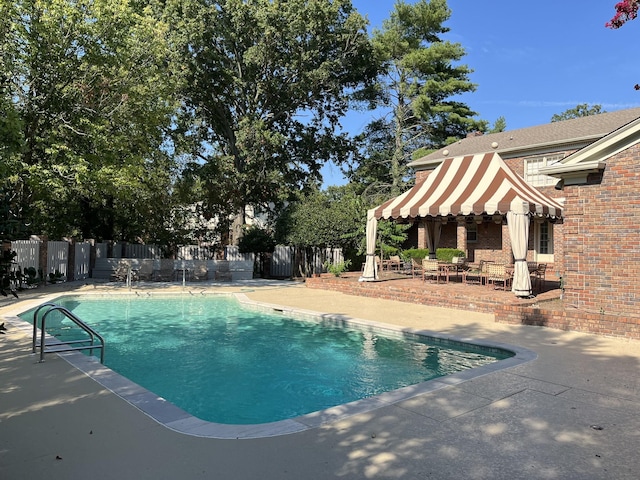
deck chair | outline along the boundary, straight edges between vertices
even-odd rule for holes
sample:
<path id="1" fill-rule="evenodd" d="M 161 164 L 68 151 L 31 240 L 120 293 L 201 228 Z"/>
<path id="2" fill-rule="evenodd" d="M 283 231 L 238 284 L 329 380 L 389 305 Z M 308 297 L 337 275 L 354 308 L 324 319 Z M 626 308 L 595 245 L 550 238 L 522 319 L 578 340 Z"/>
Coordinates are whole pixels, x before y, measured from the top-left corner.
<path id="1" fill-rule="evenodd" d="M 154 281 L 173 281 L 175 273 L 174 259 L 161 259 L 160 262 L 159 269 L 154 271 Z"/>
<path id="2" fill-rule="evenodd" d="M 216 264 L 216 269 L 214 275 L 216 281 L 224 281 L 222 282 L 232 281 L 233 279 L 230 268 L 229 261 L 217 261 Z"/>
<path id="3" fill-rule="evenodd" d="M 423 273 L 423 269 L 422 262 L 412 257 L 411 262 L 411 266 L 412 278 L 414 278 L 418 276 L 422 277 Z"/>
<path id="4" fill-rule="evenodd" d="M 131 266 L 129 261 L 124 260 L 120 260 L 115 267 L 110 275 L 109 280 L 112 281 L 125 282 L 130 274 Z"/>
<path id="5" fill-rule="evenodd" d="M 440 271 L 437 259 L 431 259 L 425 258 L 422 262 L 422 267 L 423 271 L 422 276 L 424 282 L 427 278 L 431 279 L 435 278 L 436 282 L 439 280 Z"/>
<path id="6" fill-rule="evenodd" d="M 504 264 L 488 263 L 486 265 L 486 282 L 488 286 L 493 285 L 495 289 L 497 285 L 500 282 L 504 291 L 506 291 L 510 284 L 512 280 L 512 272 L 508 270 Z"/>
<path id="7" fill-rule="evenodd" d="M 150 281 L 153 279 L 154 269 L 154 261 L 151 259 L 145 259 L 141 260 L 140 265 L 135 275 L 135 279 L 139 281 Z"/>
<path id="8" fill-rule="evenodd" d="M 383 268 L 383 269 L 390 270 L 400 270 L 401 265 L 402 263 L 401 259 L 399 255 L 391 255 L 388 260 L 383 260 L 382 264 Z"/>
<path id="9" fill-rule="evenodd" d="M 194 281 L 204 281 L 208 279 L 208 270 L 206 261 L 202 260 L 193 260 L 193 269 L 191 273 L 191 279 Z"/>

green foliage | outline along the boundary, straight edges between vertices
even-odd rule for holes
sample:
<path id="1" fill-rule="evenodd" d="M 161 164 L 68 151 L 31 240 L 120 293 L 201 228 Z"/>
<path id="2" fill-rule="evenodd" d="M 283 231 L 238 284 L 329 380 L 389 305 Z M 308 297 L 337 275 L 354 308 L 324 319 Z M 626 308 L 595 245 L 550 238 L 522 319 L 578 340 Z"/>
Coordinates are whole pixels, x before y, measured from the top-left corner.
<path id="1" fill-rule="evenodd" d="M 330 273 L 337 277 L 338 277 L 343 273 L 350 270 L 349 269 L 351 265 L 351 261 L 348 259 L 342 262 L 334 263 L 328 260 L 322 266 Z"/>
<path id="2" fill-rule="evenodd" d="M 411 174 L 406 168 L 412 153 L 419 148 L 430 149 L 440 148 L 451 139 L 464 137 L 468 131 L 487 129 L 486 122 L 473 120 L 474 113 L 466 104 L 453 99 L 461 94 L 475 90 L 475 85 L 468 80 L 471 71 L 467 66 L 459 63 L 466 53 L 460 44 L 442 40 L 441 36 L 449 30 L 442 25 L 452 14 L 445 0 L 420 0 L 414 3 L 397 2 L 391 16 L 383 24 L 382 29 L 374 31 L 372 40 L 378 60 L 383 68 L 378 80 L 378 94 L 376 106 L 383 111 L 384 119 L 375 120 L 366 130 L 362 155 L 355 160 L 357 166 L 349 171 L 350 180 L 368 185 L 368 191 L 388 198 L 402 193 Z"/>
<path id="3" fill-rule="evenodd" d="M 554 114 L 551 119 L 551 122 L 556 122 L 571 119 L 600 114 L 606 112 L 602 108 L 602 106 L 597 104 L 590 106 L 586 104 L 578 104 L 575 108 L 569 109 L 559 114 Z"/>
<path id="4" fill-rule="evenodd" d="M 454 257 L 464 257 L 465 253 L 459 249 L 449 248 L 438 248 L 436 251 L 436 258 L 440 261 L 450 263 Z"/>
<path id="5" fill-rule="evenodd" d="M 272 253 L 275 249 L 276 243 L 271 233 L 264 229 L 257 226 L 251 226 L 246 229 L 238 244 L 240 253 L 253 253 L 257 254 L 266 253 Z"/>
<path id="6" fill-rule="evenodd" d="M 276 227 L 276 237 L 279 243 L 289 244 L 304 247 L 341 247 L 346 250 L 364 248 L 366 221 L 366 209 L 361 200 L 350 186 L 331 187 L 326 191 L 316 190 L 300 197 L 298 201 L 290 204 L 278 221 Z"/>
<path id="7" fill-rule="evenodd" d="M 402 252 L 403 257 L 408 260 L 415 259 L 420 261 L 425 258 L 428 258 L 429 254 L 429 249 L 423 249 L 413 248 L 411 249 L 407 249 Z"/>
<path id="8" fill-rule="evenodd" d="M 501 116 L 496 119 L 496 120 L 493 125 L 487 133 L 497 133 L 505 131 L 507 126 L 505 118 Z"/>
<path id="9" fill-rule="evenodd" d="M 339 121 L 357 96 L 376 73 L 365 21 L 353 8 L 349 0 L 290 0 L 285 2 L 266 0 L 225 0 L 214 3 L 195 0 L 167 1 L 166 17 L 172 22 L 171 38 L 179 49 L 180 67 L 186 74 L 181 90 L 186 103 L 180 118 L 192 179 L 202 183 L 205 203 L 213 210 L 225 213 L 242 212 L 245 205 L 263 206 L 288 202 L 297 191 L 319 185 L 321 164 L 329 160 L 339 161 L 353 150 L 347 137 L 339 132 Z"/>
<path id="10" fill-rule="evenodd" d="M 15 251 L 3 250 L 0 256 L 0 294 L 4 296 L 8 296 L 8 292 L 12 292 L 14 296 L 17 296 L 12 288 L 12 283 L 16 280 L 15 276 L 12 272 L 13 260 L 17 254 Z"/>
<path id="11" fill-rule="evenodd" d="M 151 8 L 137 2 L 115 2 L 108 0 L 81 2 L 32 0 L 23 2 L 6 2 L 1 5 L 0 40 L 3 61 L 0 65 L 1 90 L 0 101 L 10 114 L 0 125 L 0 136 L 12 138 L 10 174 L 5 180 L 5 189 L 13 194 L 14 215 L 37 231 L 56 237 L 65 235 L 132 240 L 150 240 L 161 230 L 172 206 L 169 200 L 172 164 L 164 151 L 176 104 L 174 77 L 167 71 L 168 45 L 165 37 L 166 25 L 158 21 Z M 9 30 L 3 29 L 6 20 L 12 25 Z M 8 150 L 4 147 L 0 155 L 6 156 Z"/>
<path id="12" fill-rule="evenodd" d="M 450 263 L 453 257 L 461 257 L 466 256 L 464 252 L 458 249 L 450 248 L 438 248 L 436 251 L 436 256 L 437 260 L 444 262 Z M 429 249 L 415 249 L 407 249 L 402 252 L 403 257 L 407 259 L 412 259 L 421 260 L 429 257 Z"/>
<path id="13" fill-rule="evenodd" d="M 48 278 L 48 282 L 53 284 L 56 283 L 63 282 L 64 280 L 64 276 L 60 271 L 56 270 L 53 272 L 49 273 Z"/>
<path id="14" fill-rule="evenodd" d="M 381 251 L 383 257 L 387 257 L 398 254 L 400 252 L 402 244 L 406 241 L 408 236 L 406 232 L 412 226 L 409 224 L 403 224 L 392 221 L 384 220 L 378 221 L 377 243 Z"/>

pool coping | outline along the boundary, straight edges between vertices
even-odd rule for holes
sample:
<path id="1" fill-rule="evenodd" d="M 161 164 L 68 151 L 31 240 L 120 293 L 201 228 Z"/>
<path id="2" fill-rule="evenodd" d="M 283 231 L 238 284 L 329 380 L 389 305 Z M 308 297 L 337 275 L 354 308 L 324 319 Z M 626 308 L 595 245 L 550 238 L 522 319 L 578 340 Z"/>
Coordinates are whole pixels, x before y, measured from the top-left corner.
<path id="1" fill-rule="evenodd" d="M 489 342 L 479 339 L 454 337 L 428 330 L 400 327 L 385 323 L 337 314 L 325 313 L 251 300 L 243 293 L 202 292 L 203 295 L 235 297 L 242 305 L 270 312 L 275 312 L 298 319 L 338 322 L 403 335 L 419 335 L 450 342 L 457 342 L 513 352 L 514 356 L 496 362 L 384 393 L 374 396 L 289 419 L 264 424 L 235 425 L 215 423 L 197 418 L 171 403 L 101 364 L 98 359 L 78 352 L 65 352 L 56 354 L 101 385 L 163 426 L 179 433 L 199 437 L 223 439 L 251 439 L 277 436 L 296 433 L 340 421 L 351 416 L 369 412 L 425 394 L 529 362 L 537 358 L 537 353 L 522 347 L 493 341 Z M 32 335 L 32 324 L 16 316 L 34 307 L 60 297 L 74 295 L 100 296 L 129 295 L 133 293 L 60 292 L 37 300 L 17 303 L 10 311 L 3 315 L 14 327 Z M 150 296 L 185 295 L 178 292 L 146 292 Z"/>

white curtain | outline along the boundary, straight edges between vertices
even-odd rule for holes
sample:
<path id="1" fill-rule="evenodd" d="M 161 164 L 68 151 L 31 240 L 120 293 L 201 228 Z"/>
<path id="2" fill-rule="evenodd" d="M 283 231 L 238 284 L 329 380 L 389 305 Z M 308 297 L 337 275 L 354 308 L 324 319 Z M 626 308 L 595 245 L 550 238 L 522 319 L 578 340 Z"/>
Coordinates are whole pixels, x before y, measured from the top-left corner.
<path id="1" fill-rule="evenodd" d="M 512 285 L 512 291 L 516 296 L 526 297 L 530 296 L 532 292 L 529 272 L 526 258 L 527 254 L 530 223 L 530 219 L 528 214 L 520 214 L 509 211 L 506 216 L 514 259 L 514 273 Z"/>
<path id="2" fill-rule="evenodd" d="M 429 258 L 436 258 L 436 251 L 438 247 L 441 233 L 441 229 L 442 225 L 440 221 L 436 221 L 432 218 L 428 218 L 430 219 L 425 220 L 426 230 L 426 235 L 427 245 L 429 252 Z"/>
<path id="3" fill-rule="evenodd" d="M 377 278 L 377 265 L 375 261 L 376 236 L 377 234 L 377 220 L 374 214 L 375 212 L 375 208 L 368 211 L 366 229 L 366 260 L 364 270 L 358 281 L 375 281 Z"/>

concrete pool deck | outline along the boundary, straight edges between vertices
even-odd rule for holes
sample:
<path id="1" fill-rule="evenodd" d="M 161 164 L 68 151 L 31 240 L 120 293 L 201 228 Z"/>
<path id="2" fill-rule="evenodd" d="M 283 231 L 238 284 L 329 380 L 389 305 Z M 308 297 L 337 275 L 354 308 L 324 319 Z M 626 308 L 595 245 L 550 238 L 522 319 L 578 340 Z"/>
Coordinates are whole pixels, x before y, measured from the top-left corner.
<path id="1" fill-rule="evenodd" d="M 517 345 L 538 353 L 537 359 L 506 370 L 495 372 L 299 433 L 260 439 L 226 440 L 190 436 L 168 430 L 55 355 L 50 356 L 40 365 L 31 353 L 31 337 L 11 327 L 0 339 L 0 477 L 4 480 L 36 478 L 71 479 L 189 479 L 193 478 L 252 479 L 402 478 L 553 479 L 637 479 L 640 468 L 640 346 L 637 342 L 535 327 L 495 324 L 492 315 L 359 297 L 309 288 L 295 282 L 249 282 L 195 287 L 226 292 L 242 292 L 254 301 L 366 319 L 413 328 L 430 330 L 457 337 Z M 122 287 L 109 284 L 52 286 L 23 294 L 24 302 L 41 303 L 42 296 L 58 289 L 82 291 L 122 291 Z M 12 299 L 0 303 L 0 317 L 16 307 Z M 153 285 L 142 287 L 172 291 L 180 287 Z"/>

